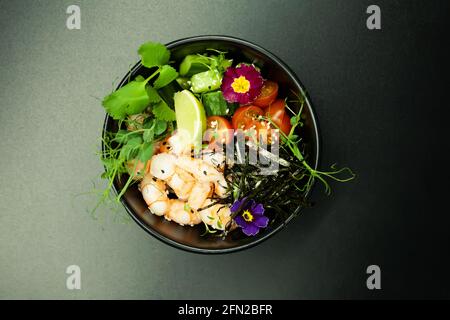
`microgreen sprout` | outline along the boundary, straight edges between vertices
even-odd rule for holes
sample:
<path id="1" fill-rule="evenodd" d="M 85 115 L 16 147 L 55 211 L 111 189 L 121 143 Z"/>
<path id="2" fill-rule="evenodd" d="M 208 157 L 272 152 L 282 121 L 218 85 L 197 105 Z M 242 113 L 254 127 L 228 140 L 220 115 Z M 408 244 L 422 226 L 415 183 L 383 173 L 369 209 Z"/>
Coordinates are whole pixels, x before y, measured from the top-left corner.
<path id="1" fill-rule="evenodd" d="M 303 126 L 303 122 L 301 121 L 303 108 L 306 101 L 304 96 L 297 96 L 300 104 L 299 111 L 295 113 L 286 102 L 286 107 L 293 115 L 291 119 L 291 124 L 292 126 L 288 134 L 284 133 L 269 117 L 261 117 L 262 120 L 269 121 L 274 127 L 278 129 L 283 143 L 281 147 L 289 150 L 307 170 L 308 174 L 303 173 L 301 176 L 293 176 L 294 179 L 304 181 L 304 178 L 308 178 L 302 187 L 295 185 L 296 189 L 302 192 L 308 193 L 317 178 L 324 186 L 325 190 L 325 194 L 330 195 L 331 193 L 331 187 L 326 178 L 339 182 L 347 182 L 354 179 L 356 175 L 349 167 L 345 167 L 338 169 L 336 164 L 333 164 L 330 171 L 322 171 L 314 169 L 309 165 L 299 147 L 298 138 L 295 134 L 297 127 Z"/>

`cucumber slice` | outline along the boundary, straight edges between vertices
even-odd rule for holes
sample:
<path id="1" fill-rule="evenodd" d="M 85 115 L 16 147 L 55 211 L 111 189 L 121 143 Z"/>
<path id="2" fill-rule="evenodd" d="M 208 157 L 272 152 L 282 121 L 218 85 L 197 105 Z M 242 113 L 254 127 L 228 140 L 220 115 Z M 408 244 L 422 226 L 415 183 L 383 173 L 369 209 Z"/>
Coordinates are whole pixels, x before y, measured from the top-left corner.
<path id="1" fill-rule="evenodd" d="M 193 75 L 191 79 L 191 90 L 195 93 L 202 93 L 216 90 L 220 88 L 221 84 L 222 77 L 219 71 L 215 70 L 210 70 Z"/>

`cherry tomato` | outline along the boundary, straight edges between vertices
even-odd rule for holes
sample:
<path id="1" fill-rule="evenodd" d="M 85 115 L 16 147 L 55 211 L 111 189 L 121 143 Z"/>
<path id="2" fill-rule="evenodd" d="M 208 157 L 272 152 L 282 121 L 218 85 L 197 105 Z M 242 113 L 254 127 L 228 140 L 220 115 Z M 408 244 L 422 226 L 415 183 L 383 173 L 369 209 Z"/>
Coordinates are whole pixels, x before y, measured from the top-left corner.
<path id="1" fill-rule="evenodd" d="M 230 123 L 226 118 L 219 116 L 208 116 L 207 119 L 207 127 L 206 131 L 204 135 L 204 141 L 208 141 L 211 144 L 215 144 L 216 140 L 222 144 L 227 144 L 233 140 L 233 132 L 231 131 L 232 127 Z"/>
<path id="2" fill-rule="evenodd" d="M 278 84 L 275 82 L 268 80 L 266 80 L 263 85 L 260 95 L 253 101 L 253 104 L 262 108 L 264 108 L 270 105 L 276 98 L 278 94 Z"/>
<path id="3" fill-rule="evenodd" d="M 237 109 L 234 114 L 232 118 L 232 123 L 235 130 L 241 129 L 243 130 L 247 130 L 254 126 L 258 125 L 259 122 L 258 117 L 264 114 L 263 109 L 253 105 L 248 106 L 243 106 Z"/>
<path id="4" fill-rule="evenodd" d="M 286 107 L 285 102 L 283 99 L 277 99 L 277 100 L 270 104 L 269 107 L 265 110 L 267 115 L 280 130 L 286 134 L 289 134 L 291 127 L 290 118 L 286 111 Z"/>

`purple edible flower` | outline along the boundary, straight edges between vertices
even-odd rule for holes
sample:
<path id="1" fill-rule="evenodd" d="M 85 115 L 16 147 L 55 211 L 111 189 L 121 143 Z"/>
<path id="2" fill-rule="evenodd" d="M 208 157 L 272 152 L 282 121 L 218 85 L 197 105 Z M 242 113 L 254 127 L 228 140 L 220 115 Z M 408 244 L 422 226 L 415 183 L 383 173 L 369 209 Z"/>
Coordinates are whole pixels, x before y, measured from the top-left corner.
<path id="1" fill-rule="evenodd" d="M 221 90 L 226 101 L 232 103 L 247 104 L 251 102 L 260 95 L 263 84 L 263 79 L 260 73 L 251 65 L 242 64 L 235 68 L 231 67 L 227 68 L 224 74 L 221 86 Z"/>
<path id="2" fill-rule="evenodd" d="M 262 204 L 258 204 L 253 200 L 249 200 L 248 201 L 246 197 L 241 199 L 234 202 L 230 209 L 232 213 L 240 212 L 234 219 L 237 224 L 247 236 L 253 236 L 258 234 L 260 228 L 264 228 L 268 226 L 269 218 L 264 215 L 264 208 Z"/>

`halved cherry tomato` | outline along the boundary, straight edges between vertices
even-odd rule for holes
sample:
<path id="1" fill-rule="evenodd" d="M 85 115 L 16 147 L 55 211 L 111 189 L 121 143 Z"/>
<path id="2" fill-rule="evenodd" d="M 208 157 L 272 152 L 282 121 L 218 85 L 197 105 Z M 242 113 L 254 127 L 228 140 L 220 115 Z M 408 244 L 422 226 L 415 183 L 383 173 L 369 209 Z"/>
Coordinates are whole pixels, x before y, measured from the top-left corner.
<path id="1" fill-rule="evenodd" d="M 290 118 L 286 111 L 286 105 L 284 100 L 282 99 L 277 99 L 277 100 L 270 104 L 268 108 L 265 110 L 267 115 L 280 130 L 286 134 L 289 134 L 290 131 L 292 126 L 290 122 Z"/>
<path id="2" fill-rule="evenodd" d="M 264 111 L 260 108 L 256 106 L 250 105 L 252 106 L 244 106 L 239 108 L 235 113 L 232 119 L 233 126 L 235 130 L 241 130 L 245 131 L 246 139 L 253 137 L 258 140 L 262 137 L 265 141 L 268 136 L 270 136 L 271 128 L 270 124 L 266 121 L 259 119 L 260 116 L 264 115 Z"/>
<path id="3" fill-rule="evenodd" d="M 233 140 L 233 132 L 231 131 L 232 127 L 230 123 L 226 118 L 219 116 L 208 116 L 207 119 L 207 128 L 203 140 L 208 141 L 211 145 L 217 141 L 221 144 L 227 144 Z"/>
<path id="4" fill-rule="evenodd" d="M 258 117 L 264 114 L 263 109 L 253 105 L 248 106 L 243 106 L 238 108 L 235 112 L 232 118 L 232 125 L 235 130 L 241 129 L 243 130 L 247 130 L 261 122 Z"/>
<path id="5" fill-rule="evenodd" d="M 260 94 L 253 102 L 254 105 L 264 108 L 270 105 L 276 98 L 278 94 L 278 84 L 275 82 L 268 80 L 267 79 L 264 83 Z"/>

